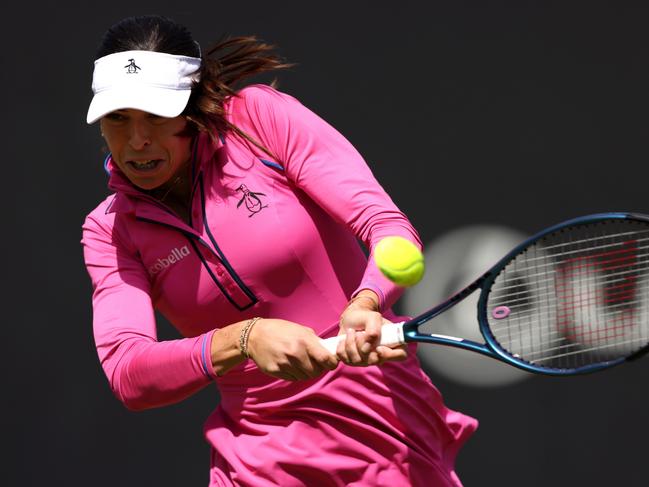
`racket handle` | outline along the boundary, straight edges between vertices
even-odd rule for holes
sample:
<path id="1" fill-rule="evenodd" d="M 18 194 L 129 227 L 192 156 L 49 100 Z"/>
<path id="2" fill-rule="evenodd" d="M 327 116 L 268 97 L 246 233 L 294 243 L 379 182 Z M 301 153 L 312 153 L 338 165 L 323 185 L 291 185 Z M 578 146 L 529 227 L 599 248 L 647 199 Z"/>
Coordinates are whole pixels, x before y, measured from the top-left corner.
<path id="1" fill-rule="evenodd" d="M 405 340 L 403 332 L 403 322 L 399 322 L 397 323 L 389 323 L 382 326 L 381 333 L 381 337 L 380 344 L 385 346 L 392 347 L 398 345 L 404 344 Z M 321 343 L 331 354 L 335 354 L 339 342 L 345 340 L 346 336 L 344 335 L 339 335 L 325 339 L 321 339 Z"/>

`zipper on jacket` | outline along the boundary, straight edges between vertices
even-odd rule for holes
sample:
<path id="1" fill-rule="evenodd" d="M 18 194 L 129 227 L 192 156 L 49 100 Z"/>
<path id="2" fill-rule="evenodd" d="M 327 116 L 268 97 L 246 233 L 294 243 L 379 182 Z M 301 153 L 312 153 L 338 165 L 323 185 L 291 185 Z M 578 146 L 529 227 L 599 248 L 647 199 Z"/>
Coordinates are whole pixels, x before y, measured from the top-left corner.
<path id="1" fill-rule="evenodd" d="M 209 238 L 229 274 L 245 294 L 252 300 L 256 302 L 257 298 L 248 287 L 247 287 L 236 273 L 218 245 L 210 229 L 207 219 L 205 207 L 205 200 L 202 173 L 199 177 L 199 181 L 203 222 L 204 227 Z"/>
<path id="2" fill-rule="evenodd" d="M 210 268 L 205 258 L 198 248 L 193 240 L 187 236 L 190 243 L 210 276 L 219 288 L 224 296 L 228 299 L 229 302 L 239 310 L 243 311 L 251 307 L 259 301 L 254 296 L 249 303 L 244 306 L 240 306 L 230 295 L 223 286 L 218 279 L 214 274 Z"/>
<path id="3" fill-rule="evenodd" d="M 250 299 L 249 303 L 243 306 L 238 304 L 223 286 L 213 272 L 205 258 L 196 245 L 196 240 L 209 250 L 212 251 L 208 244 L 201 238 L 173 225 L 143 217 L 136 217 L 136 220 L 158 225 L 175 230 L 183 234 L 187 239 L 201 261 L 204 267 L 214 282 L 228 301 L 240 311 L 243 311 L 255 305 L 259 300 L 242 281 L 240 277 L 236 274 L 231 266 L 225 259 L 221 251 L 217 247 L 215 242 L 213 242 L 219 258 L 232 278 L 246 296 Z"/>

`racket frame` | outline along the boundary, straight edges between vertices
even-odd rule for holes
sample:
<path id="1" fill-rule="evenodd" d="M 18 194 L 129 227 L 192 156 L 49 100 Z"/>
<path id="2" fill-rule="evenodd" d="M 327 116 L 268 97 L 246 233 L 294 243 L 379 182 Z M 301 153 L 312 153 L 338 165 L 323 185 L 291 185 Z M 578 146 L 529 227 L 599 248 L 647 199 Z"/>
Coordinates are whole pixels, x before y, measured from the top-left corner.
<path id="1" fill-rule="evenodd" d="M 517 246 L 502 258 L 489 270 L 465 288 L 438 305 L 410 320 L 403 323 L 403 334 L 406 342 L 414 342 L 439 344 L 472 351 L 497 359 L 526 371 L 544 375 L 561 376 L 585 374 L 612 367 L 637 358 L 649 352 L 649 344 L 628 356 L 574 368 L 554 368 L 538 366 L 509 354 L 500 346 L 491 331 L 487 315 L 487 301 L 491 287 L 501 271 L 508 263 L 532 244 L 547 235 L 567 227 L 615 219 L 624 220 L 641 220 L 649 223 L 649 217 L 641 214 L 625 212 L 610 212 L 589 215 L 571 219 L 547 228 L 530 237 Z M 477 317 L 480 331 L 486 343 L 444 335 L 420 333 L 418 328 L 455 305 L 477 290 L 481 290 L 477 306 Z"/>

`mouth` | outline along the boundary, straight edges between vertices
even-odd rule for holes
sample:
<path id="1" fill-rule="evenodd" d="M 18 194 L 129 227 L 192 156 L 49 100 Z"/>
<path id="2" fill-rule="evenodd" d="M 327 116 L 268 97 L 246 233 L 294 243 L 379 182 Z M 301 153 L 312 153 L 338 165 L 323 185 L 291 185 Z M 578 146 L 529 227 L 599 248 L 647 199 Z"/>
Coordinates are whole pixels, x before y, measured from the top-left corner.
<path id="1" fill-rule="evenodd" d="M 161 159 L 150 159 L 148 160 L 141 160 L 137 161 L 133 160 L 127 161 L 126 164 L 136 171 L 140 171 L 145 172 L 152 171 L 156 169 L 162 161 Z"/>

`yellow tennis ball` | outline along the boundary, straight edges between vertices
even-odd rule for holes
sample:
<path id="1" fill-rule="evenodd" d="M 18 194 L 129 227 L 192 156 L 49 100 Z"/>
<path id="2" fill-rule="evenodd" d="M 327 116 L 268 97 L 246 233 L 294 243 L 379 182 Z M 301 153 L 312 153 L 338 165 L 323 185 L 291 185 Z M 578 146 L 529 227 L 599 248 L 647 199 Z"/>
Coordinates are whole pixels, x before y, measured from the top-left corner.
<path id="1" fill-rule="evenodd" d="M 385 276 L 393 282 L 401 286 L 405 287 L 414 285 L 420 281 L 424 274 L 425 269 L 424 258 L 417 246 L 405 238 L 397 236 L 390 236 L 384 238 L 379 241 L 374 250 L 374 259 L 377 266 Z"/>

